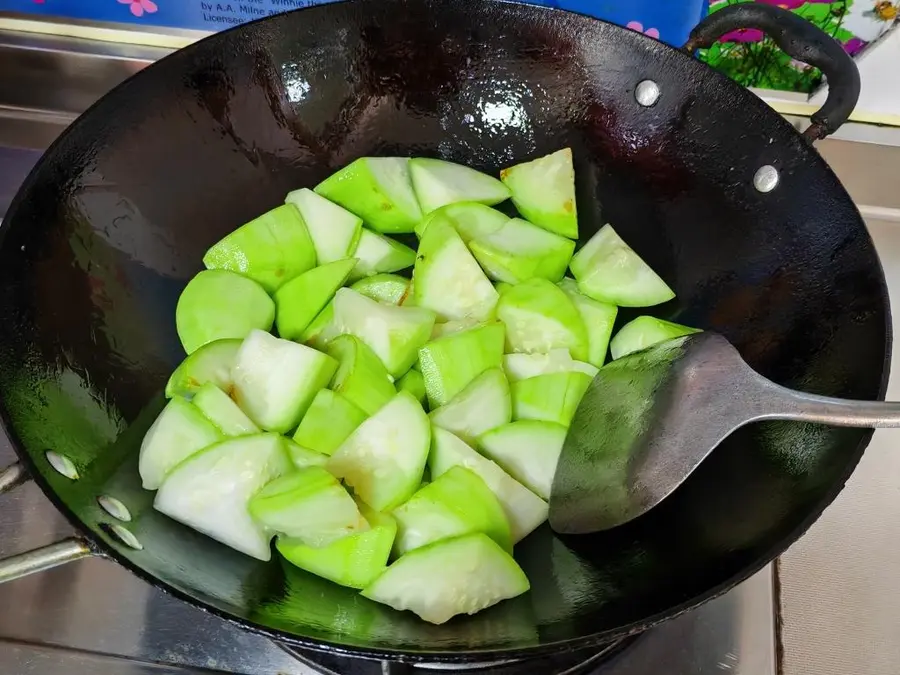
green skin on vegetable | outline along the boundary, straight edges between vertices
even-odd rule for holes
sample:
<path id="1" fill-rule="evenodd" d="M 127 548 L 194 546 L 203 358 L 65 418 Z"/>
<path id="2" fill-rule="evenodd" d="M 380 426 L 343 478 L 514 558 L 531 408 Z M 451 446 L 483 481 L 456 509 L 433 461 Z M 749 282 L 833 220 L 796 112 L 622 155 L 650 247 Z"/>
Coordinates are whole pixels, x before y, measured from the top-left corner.
<path id="1" fill-rule="evenodd" d="M 398 535 L 394 544 L 394 555 L 398 557 L 410 551 L 438 540 L 483 531 L 508 552 L 512 552 L 512 541 L 509 524 L 501 505 L 494 494 L 479 476 L 463 466 L 454 466 L 431 483 L 421 488 L 403 505 L 393 512 L 398 525 Z"/>
<path id="2" fill-rule="evenodd" d="M 441 207 L 459 202 L 475 202 L 487 205 L 497 204 L 510 197 L 510 189 L 497 179 L 469 167 L 442 160 L 426 158 L 414 158 L 409 161 L 410 178 L 418 201 L 424 214 L 428 214 Z"/>
<path id="3" fill-rule="evenodd" d="M 422 219 L 422 213 L 410 181 L 408 158 L 378 157 L 364 157 L 356 160 L 331 176 L 315 187 L 315 192 L 362 218 L 365 224 L 378 232 L 387 233 L 404 233 L 413 232 L 416 224 Z"/>
<path id="4" fill-rule="evenodd" d="M 552 232 L 573 239 L 578 239 L 578 226 L 575 193 L 575 180 L 571 148 L 565 148 L 549 155 L 505 169 L 501 173 L 501 179 L 510 189 L 513 202 L 521 215 L 530 222 Z"/>
<path id="5" fill-rule="evenodd" d="M 514 382 L 545 374 L 574 371 L 584 373 L 592 378 L 599 372 L 598 368 L 588 363 L 573 360 L 567 348 L 549 350 L 546 354 L 541 353 L 527 354 L 518 353 L 505 355 L 503 368 L 509 381 Z"/>
<path id="6" fill-rule="evenodd" d="M 497 232 L 511 218 L 503 213 L 486 205 L 474 202 L 459 202 L 442 207 L 427 215 L 416 227 L 416 233 L 421 239 L 431 222 L 443 222 L 454 228 L 466 245 L 473 239 L 486 236 Z"/>
<path id="7" fill-rule="evenodd" d="M 419 369 L 423 376 L 430 408 L 435 409 L 447 403 L 458 394 L 474 379 L 487 369 L 499 367 L 502 363 L 505 335 L 505 329 L 502 323 L 494 322 L 451 334 L 428 343 L 419 350 Z"/>
<path id="8" fill-rule="evenodd" d="M 186 357 L 172 374 L 167 383 L 165 393 L 167 399 L 177 396 L 192 397 L 205 383 L 211 383 L 226 392 L 230 391 L 232 384 L 231 374 L 233 363 L 242 341 L 238 339 L 223 339 L 207 343 Z"/>
<path id="9" fill-rule="evenodd" d="M 396 382 L 396 388 L 397 392 L 406 391 L 413 395 L 423 406 L 426 402 L 426 390 L 423 376 L 419 371 L 412 369 Z"/>
<path id="10" fill-rule="evenodd" d="M 445 405 L 429 414 L 433 424 L 453 433 L 468 443 L 472 443 L 477 437 L 493 428 L 509 423 L 512 415 L 511 400 L 509 385 L 502 369 L 492 368 L 477 376 L 458 394 Z"/>
<path id="11" fill-rule="evenodd" d="M 580 292 L 576 281 L 565 277 L 558 285 L 569 298 L 579 313 L 586 328 L 588 341 L 588 362 L 598 368 L 604 364 L 618 311 L 618 308 L 614 305 L 597 301 L 584 295 Z"/>
<path id="12" fill-rule="evenodd" d="M 238 273 L 259 283 L 267 292 L 271 293 L 296 276 L 314 267 L 316 263 L 316 251 L 300 212 L 291 204 L 285 204 L 266 213 L 232 232 L 208 250 L 203 259 L 204 265 L 209 269 L 227 270 Z"/>
<path id="13" fill-rule="evenodd" d="M 242 339 L 255 329 L 266 331 L 271 330 L 275 316 L 275 305 L 262 286 L 250 279 L 226 270 L 207 270 L 199 273 L 186 285 L 179 298 L 176 308 L 176 328 L 183 347 L 188 355 L 210 342 L 225 339 Z"/>
<path id="14" fill-rule="evenodd" d="M 293 437 L 297 444 L 319 453 L 330 456 L 367 417 L 366 413 L 343 396 L 328 389 L 322 389 L 316 395 L 310 407 L 303 417 Z"/>
<path id="15" fill-rule="evenodd" d="M 556 283 L 563 277 L 574 252 L 575 243 L 521 219 L 511 219 L 495 232 L 474 239 L 468 244 L 472 253 L 491 279 L 512 284 L 519 283 L 534 278 L 544 278 Z"/>
<path id="16" fill-rule="evenodd" d="M 363 228 L 360 236 L 359 243 L 352 255 L 358 260 L 357 264 L 351 275 L 351 281 L 383 273 L 391 273 L 412 267 L 415 261 L 415 251 L 407 246 L 391 238 L 375 233 Z"/>
<path id="17" fill-rule="evenodd" d="M 226 436 L 240 436 L 261 433 L 259 429 L 228 395 L 212 383 L 207 383 L 198 390 L 191 402 Z"/>
<path id="18" fill-rule="evenodd" d="M 541 420 L 555 423 L 568 427 L 584 394 L 593 379 L 583 372 L 564 372 L 537 376 L 513 383 L 511 389 L 513 404 L 513 419 L 518 420 Z"/>
<path id="19" fill-rule="evenodd" d="M 574 360 L 586 361 L 588 354 L 588 337 L 584 324 L 578 311 L 565 293 L 554 284 L 544 279 L 535 278 L 512 287 L 501 296 L 497 309 L 497 318 L 506 325 L 506 344 L 508 352 L 529 353 L 546 353 L 554 349 L 567 348 Z"/>
<path id="20" fill-rule="evenodd" d="M 352 335 L 341 335 L 328 344 L 327 353 L 338 361 L 339 365 L 331 384 L 331 388 L 366 415 L 373 414 L 394 397 L 396 392 L 388 373 L 378 356 L 360 339 Z"/>
<path id="21" fill-rule="evenodd" d="M 702 332 L 697 329 L 649 316 L 639 316 L 621 328 L 611 343 L 611 350 L 613 359 L 618 359 L 626 355 L 646 349 L 656 344 L 687 335 Z"/>
<path id="22" fill-rule="evenodd" d="M 356 264 L 356 258 L 348 258 L 316 267 L 300 275 L 277 290 L 274 295 L 276 306 L 276 326 L 280 337 L 291 340 L 300 340 L 309 325 L 331 300 L 338 289 L 343 286 Z"/>

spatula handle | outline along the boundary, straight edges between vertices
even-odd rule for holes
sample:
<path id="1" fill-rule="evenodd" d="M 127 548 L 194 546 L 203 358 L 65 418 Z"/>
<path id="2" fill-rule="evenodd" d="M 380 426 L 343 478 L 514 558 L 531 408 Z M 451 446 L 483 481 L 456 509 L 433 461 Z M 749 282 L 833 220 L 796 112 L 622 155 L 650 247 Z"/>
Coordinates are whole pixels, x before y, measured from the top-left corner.
<path id="1" fill-rule="evenodd" d="M 765 415 L 770 419 L 779 419 L 810 422 L 843 427 L 885 428 L 900 427 L 900 402 L 868 401 L 848 400 L 815 395 L 796 391 L 774 385 L 784 404 L 784 411 L 773 415 Z"/>

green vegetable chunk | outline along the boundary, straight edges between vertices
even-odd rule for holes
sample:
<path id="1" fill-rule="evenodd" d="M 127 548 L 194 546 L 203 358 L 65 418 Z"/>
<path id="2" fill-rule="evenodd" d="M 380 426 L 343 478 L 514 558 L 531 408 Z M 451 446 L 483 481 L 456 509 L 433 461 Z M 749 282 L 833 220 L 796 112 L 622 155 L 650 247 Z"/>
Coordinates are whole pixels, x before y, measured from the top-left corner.
<path id="1" fill-rule="evenodd" d="M 360 218 L 309 189 L 303 188 L 289 193 L 284 202 L 294 205 L 299 211 L 308 229 L 315 250 L 317 265 L 322 265 L 352 257 L 360 238 L 362 223 Z"/>
<path id="2" fill-rule="evenodd" d="M 393 274 L 375 274 L 377 275 L 362 279 L 353 284 L 351 288 L 366 297 L 385 304 L 399 305 L 409 292 L 410 280 Z"/>
<path id="3" fill-rule="evenodd" d="M 266 430 L 285 433 L 296 427 L 318 391 L 329 383 L 337 367 L 337 363 L 334 359 L 311 348 L 286 340 L 277 338 L 262 331 L 254 331 L 245 340 L 238 353 L 233 371 L 234 383 L 234 398 L 237 403 L 258 426 Z"/>
<path id="4" fill-rule="evenodd" d="M 240 436 L 260 433 L 260 430 L 228 395 L 212 383 L 207 383 L 198 390 L 192 401 L 193 405 L 197 407 L 225 436 Z"/>
<path id="5" fill-rule="evenodd" d="M 263 486 L 293 469 L 284 448 L 283 438 L 275 434 L 261 434 L 230 439 L 209 447 L 176 466 L 165 479 L 155 498 L 154 508 L 168 516 L 214 539 L 252 557 L 265 561 L 271 558 L 269 543 L 273 533 L 258 525 L 252 518 L 248 509 L 249 501 Z"/>
<path id="6" fill-rule="evenodd" d="M 309 325 L 331 300 L 338 289 L 343 286 L 356 264 L 355 257 L 332 262 L 312 269 L 298 276 L 284 285 L 275 292 L 274 297 L 276 305 L 276 326 L 280 337 L 291 340 L 298 340 L 303 336 Z"/>
<path id="7" fill-rule="evenodd" d="M 316 395 L 293 436 L 295 442 L 318 453 L 330 456 L 366 418 L 367 414 L 343 396 L 328 389 L 322 389 Z"/>
<path id="8" fill-rule="evenodd" d="M 467 330 L 453 333 L 427 343 L 419 351 L 419 369 L 423 376 L 430 408 L 435 409 L 446 404 L 459 393 L 476 377 L 486 370 L 498 367 L 502 364 L 505 334 L 505 327 L 497 321 Z"/>
<path id="9" fill-rule="evenodd" d="M 435 427 L 429 461 L 431 476 L 434 481 L 455 466 L 462 466 L 476 473 L 485 483 L 499 500 L 509 523 L 513 539 L 513 543 L 517 543 L 545 521 L 548 516 L 548 504 L 510 476 L 494 462 L 484 457 L 460 439 L 448 431 Z"/>
<path id="10" fill-rule="evenodd" d="M 237 273 L 259 283 L 269 294 L 288 281 L 316 265 L 316 251 L 308 230 L 298 209 L 293 204 L 284 204 L 264 214 L 235 230 L 210 248 L 203 258 L 204 265 L 211 270 L 226 270 Z"/>
<path id="11" fill-rule="evenodd" d="M 176 396 L 191 397 L 206 383 L 212 383 L 224 391 L 230 391 L 232 384 L 231 374 L 233 363 L 242 341 L 238 339 L 223 339 L 207 343 L 186 357 L 173 373 L 167 383 L 165 393 L 168 399 Z"/>
<path id="12" fill-rule="evenodd" d="M 480 321 L 486 320 L 492 316 L 498 299 L 498 294 L 454 228 L 442 221 L 433 221 L 426 231 L 421 241 L 416 260 L 414 275 L 414 287 L 415 301 L 418 306 L 433 310 L 442 321 L 469 319 Z"/>
<path id="13" fill-rule="evenodd" d="M 568 427 L 584 394 L 592 380 L 591 376 L 581 372 L 570 371 L 537 376 L 515 382 L 511 386 L 513 406 L 513 419 L 518 420 L 540 420 L 557 423 L 563 426 Z"/>
<path id="14" fill-rule="evenodd" d="M 486 205 L 474 202 L 460 202 L 442 207 L 432 212 L 417 225 L 416 234 L 421 238 L 431 222 L 441 220 L 454 228 L 466 244 L 473 239 L 493 234 L 501 228 L 511 218 L 503 213 Z"/>
<path id="15" fill-rule="evenodd" d="M 588 363 L 573 360 L 568 349 L 562 348 L 551 350 L 545 354 L 538 353 L 530 354 L 517 353 L 505 355 L 503 367 L 509 381 L 514 382 L 545 374 L 574 371 L 584 373 L 593 378 L 598 372 L 598 368 Z"/>
<path id="16" fill-rule="evenodd" d="M 604 225 L 573 258 L 570 267 L 582 293 L 596 300 L 624 307 L 643 307 L 657 305 L 676 297 L 671 288 L 624 242 L 610 225 Z"/>
<path id="17" fill-rule="evenodd" d="M 575 193 L 575 179 L 571 148 L 565 148 L 556 152 L 526 163 L 519 164 L 501 171 L 501 179 L 510 189 L 513 202 L 521 215 L 529 221 L 547 230 L 572 239 L 578 239 L 578 226 Z"/>
<path id="18" fill-rule="evenodd" d="M 396 389 L 398 392 L 403 391 L 407 391 L 423 405 L 426 403 L 426 390 L 423 376 L 419 371 L 412 369 L 396 382 Z"/>
<path id="19" fill-rule="evenodd" d="M 458 394 L 445 405 L 429 414 L 433 424 L 449 431 L 468 443 L 489 430 L 510 423 L 512 414 L 509 384 L 501 368 L 492 368 L 479 375 Z"/>
<path id="20" fill-rule="evenodd" d="M 575 243 L 521 219 L 510 219 L 496 232 L 472 240 L 468 243 L 472 253 L 490 278 L 496 281 L 514 284 L 534 278 L 544 278 L 556 283 L 563 277 L 574 252 Z"/>
<path id="21" fill-rule="evenodd" d="M 461 537 L 440 541 L 407 554 L 394 563 L 373 583 L 362 592 L 365 597 L 400 610 L 410 610 L 426 621 L 435 624 L 442 624 L 458 614 L 474 614 L 505 599 L 512 598 L 528 591 L 530 587 L 528 579 L 510 555 L 485 534 L 476 533 Z"/>
<path id="22" fill-rule="evenodd" d="M 202 449 L 220 441 L 223 436 L 219 429 L 196 407 L 187 401 L 176 397 L 169 402 L 148 430 L 142 442 L 139 458 L 139 471 L 144 489 L 155 490 L 160 486 L 168 472 L 179 463 Z"/>
<path id="23" fill-rule="evenodd" d="M 558 284 L 573 303 L 580 315 L 587 331 L 588 345 L 588 362 L 598 368 L 602 366 L 605 362 L 610 340 L 617 315 L 619 309 L 614 305 L 597 301 L 582 294 L 578 289 L 577 283 L 573 279 L 565 278 Z"/>
<path id="24" fill-rule="evenodd" d="M 302 446 L 288 438 L 283 438 L 286 449 L 295 468 L 300 469 L 316 466 L 323 467 L 327 464 L 328 456 Z"/>
<path id="25" fill-rule="evenodd" d="M 488 175 L 466 166 L 442 160 L 426 158 L 414 158 L 409 161 L 410 176 L 415 193 L 423 213 L 428 214 L 443 206 L 460 202 L 474 202 L 490 205 L 496 204 L 510 198 L 510 189 L 500 181 Z"/>
<path id="26" fill-rule="evenodd" d="M 334 321 L 334 301 L 332 300 L 322 310 L 309 325 L 303 333 L 299 341 L 320 350 L 324 350 L 327 347 L 328 343 L 340 334 L 337 326 Z"/>
<path id="27" fill-rule="evenodd" d="M 378 356 L 360 339 L 352 335 L 343 335 L 334 339 L 327 348 L 327 353 L 338 361 L 339 365 L 331 384 L 332 389 L 343 396 L 347 401 L 362 411 L 365 416 L 373 414 L 394 397 L 396 392 L 390 376 Z"/>
<path id="28" fill-rule="evenodd" d="M 545 353 L 558 348 L 567 348 L 574 359 L 585 362 L 589 353 L 587 332 L 579 312 L 565 293 L 554 284 L 544 279 L 535 278 L 517 285 L 502 294 L 497 309 L 497 318 L 506 325 L 506 346 L 508 352 L 525 353 Z"/>
<path id="29" fill-rule="evenodd" d="M 407 392 L 400 392 L 386 405 L 359 426 L 331 457 L 327 465 L 329 470 L 353 489 L 358 497 L 375 510 L 388 511 L 403 503 L 414 493 L 421 481 L 428 455 L 431 436 L 431 428 L 428 418 L 415 398 Z"/>
<path id="30" fill-rule="evenodd" d="M 567 433 L 566 427 L 551 422 L 524 420 L 515 422 L 493 429 L 482 436 L 478 441 L 478 446 L 483 454 L 493 460 L 513 477 L 543 499 L 549 499 L 556 467 Z"/>
<path id="31" fill-rule="evenodd" d="M 361 513 L 370 526 L 369 530 L 350 535 L 323 547 L 312 547 L 295 538 L 279 537 L 276 541 L 276 548 L 286 560 L 300 568 L 343 586 L 361 589 L 372 583 L 386 568 L 397 529 L 394 519 L 389 515 L 376 512 L 361 502 L 357 505 Z"/>
<path id="32" fill-rule="evenodd" d="M 358 261 L 350 279 L 355 280 L 383 273 L 389 273 L 399 271 L 413 266 L 416 254 L 414 250 L 403 244 L 391 238 L 375 233 L 363 227 L 357 248 L 352 254 Z"/>
<path id="33" fill-rule="evenodd" d="M 618 359 L 628 354 L 643 350 L 661 342 L 691 334 L 702 332 L 697 329 L 649 316 L 640 316 L 623 326 L 612 340 L 611 349 L 613 359 Z"/>
<path id="34" fill-rule="evenodd" d="M 275 316 L 275 305 L 264 289 L 255 281 L 232 272 L 221 270 L 207 270 L 199 273 L 186 285 L 179 298 L 176 308 L 176 328 L 183 347 L 188 355 L 210 342 L 229 338 L 242 339 L 255 329 L 267 331 L 271 329 Z"/>
<path id="35" fill-rule="evenodd" d="M 440 540 L 477 532 L 485 533 L 507 551 L 512 552 L 512 540 L 508 521 L 501 505 L 494 494 L 477 474 L 462 466 L 454 466 L 431 483 L 417 491 L 409 501 L 393 512 L 398 526 L 398 534 L 394 544 L 394 554 L 399 557 L 410 551 Z"/>
<path id="36" fill-rule="evenodd" d="M 413 232 L 416 224 L 422 219 L 422 213 L 411 183 L 408 159 L 393 157 L 361 157 L 337 172 L 315 187 L 315 192 L 362 218 L 367 225 L 381 233 L 402 233 Z"/>
<path id="37" fill-rule="evenodd" d="M 336 293 L 334 305 L 334 321 L 339 334 L 354 335 L 367 345 L 380 359 L 391 376 L 395 378 L 402 376 L 415 362 L 419 348 L 428 341 L 435 321 L 434 312 L 416 307 L 399 307 L 380 304 L 348 288 L 342 288 Z"/>
<path id="38" fill-rule="evenodd" d="M 323 467 L 312 466 L 288 473 L 269 483 L 251 498 L 248 508 L 251 515 L 263 528 L 298 540 L 308 545 L 316 547 L 326 546 L 349 535 L 368 530 L 369 526 L 359 510 L 356 503 L 336 478 Z"/>

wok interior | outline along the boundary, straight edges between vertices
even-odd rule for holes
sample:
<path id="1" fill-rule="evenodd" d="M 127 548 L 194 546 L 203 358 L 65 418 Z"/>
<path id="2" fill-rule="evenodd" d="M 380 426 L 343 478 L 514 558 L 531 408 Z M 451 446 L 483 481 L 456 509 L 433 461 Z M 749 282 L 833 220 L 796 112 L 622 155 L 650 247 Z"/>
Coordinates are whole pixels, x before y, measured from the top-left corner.
<path id="1" fill-rule="evenodd" d="M 173 322 L 176 299 L 209 245 L 243 222 L 280 203 L 288 190 L 311 185 L 360 155 L 429 155 L 455 160 L 495 173 L 504 166 L 568 146 L 574 149 L 582 242 L 608 220 L 676 290 L 678 299 L 652 311 L 662 317 L 724 333 L 754 367 L 780 383 L 820 394 L 873 399 L 883 394 L 888 321 L 885 285 L 873 246 L 851 201 L 822 161 L 759 101 L 683 55 L 631 32 L 569 13 L 490 2 L 469 5 L 375 2 L 321 6 L 228 31 L 162 61 L 108 96 L 65 135 L 31 176 L 8 216 L 0 256 L 0 388 L 8 425 L 43 486 L 56 492 L 58 505 L 106 542 L 120 560 L 184 596 L 229 616 L 299 642 L 320 641 L 371 654 L 398 652 L 463 660 L 512 649 L 549 649 L 556 642 L 611 638 L 704 598 L 749 574 L 786 548 L 834 496 L 854 467 L 871 432 L 773 423 L 748 427 L 728 440 L 680 490 L 653 513 L 615 532 L 561 539 L 544 527 L 517 546 L 516 555 L 534 585 L 530 593 L 477 615 L 433 627 L 275 560 L 268 565 L 246 558 L 157 514 L 139 483 L 135 459 L 142 435 L 163 404 L 161 390 L 182 354 Z M 131 551 L 100 528 L 112 520 L 95 503 L 101 493 L 119 498 L 132 512 L 130 528 L 144 548 Z M 779 167 L 782 183 L 768 196 L 753 191 L 751 176 L 765 162 Z M 51 469 L 43 454 L 49 449 L 65 454 L 77 465 L 81 479 L 70 482 Z M 661 84 L 662 97 L 652 109 L 636 105 L 634 85 L 648 76 Z"/>

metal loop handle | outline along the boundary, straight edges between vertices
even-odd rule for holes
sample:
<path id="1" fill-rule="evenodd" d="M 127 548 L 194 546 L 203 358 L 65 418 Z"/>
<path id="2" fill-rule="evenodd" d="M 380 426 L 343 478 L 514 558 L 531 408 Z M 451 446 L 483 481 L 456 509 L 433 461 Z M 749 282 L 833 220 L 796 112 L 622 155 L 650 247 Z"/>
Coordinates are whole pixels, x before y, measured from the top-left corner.
<path id="1" fill-rule="evenodd" d="M 94 552 L 86 540 L 76 537 L 71 537 L 46 546 L 23 553 L 4 558 L 0 557 L 0 584 L 86 557 L 94 556 Z M 22 464 L 17 462 L 0 471 L 0 495 L 13 489 L 30 479 Z"/>
<path id="2" fill-rule="evenodd" d="M 795 59 L 818 68 L 824 73 L 828 83 L 828 96 L 821 108 L 811 116 L 812 125 L 803 134 L 810 141 L 820 140 L 833 133 L 848 120 L 856 105 L 860 92 L 860 77 L 855 62 L 837 41 L 812 23 L 793 13 L 775 6 L 755 3 L 743 3 L 730 6 L 712 13 L 692 30 L 688 41 L 682 49 L 691 54 L 697 49 L 709 47 L 725 34 L 734 30 L 753 28 L 763 31 L 784 51 Z"/>

